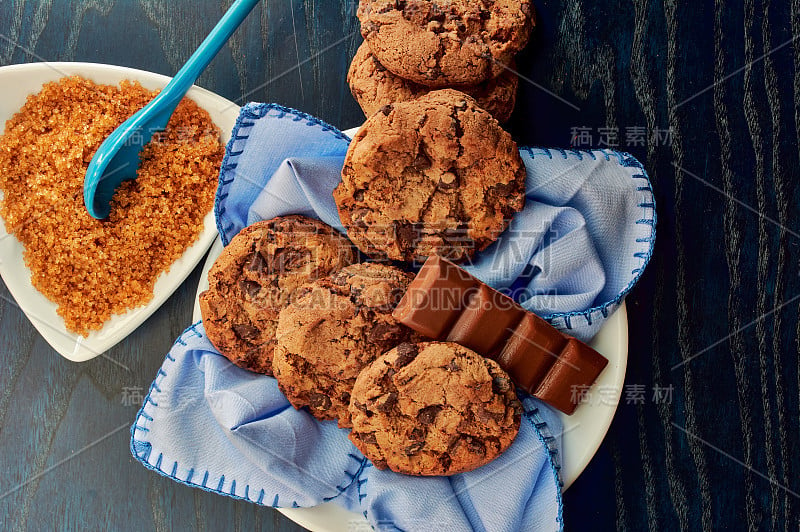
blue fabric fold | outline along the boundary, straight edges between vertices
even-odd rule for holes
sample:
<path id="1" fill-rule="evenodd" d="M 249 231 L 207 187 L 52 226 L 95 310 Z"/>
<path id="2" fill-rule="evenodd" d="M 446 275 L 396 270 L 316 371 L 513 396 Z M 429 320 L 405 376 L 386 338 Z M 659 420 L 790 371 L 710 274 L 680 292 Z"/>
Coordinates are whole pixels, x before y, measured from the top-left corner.
<path id="1" fill-rule="evenodd" d="M 512 447 L 495 461 L 472 472 L 450 477 L 417 478 L 378 470 L 347 440 L 347 431 L 292 408 L 280 392 L 274 379 L 236 368 L 213 348 L 199 322 L 185 331 L 170 350 L 132 427 L 131 451 L 147 467 L 185 484 L 261 504 L 279 507 L 306 507 L 330 502 L 364 515 L 377 530 L 557 530 L 562 528 L 560 470 L 561 423 L 558 415 L 534 399 L 524 398 L 525 411 L 520 432 Z M 489 285 L 504 290 L 557 327 L 586 341 L 592 337 L 635 283 L 649 260 L 655 236 L 655 207 L 645 171 L 631 155 L 606 150 L 571 151 L 524 148 L 521 152 L 527 169 L 527 203 L 501 238 L 466 267 Z M 272 104 L 248 104 L 241 111 L 223 162 L 215 209 L 219 231 L 225 245 L 244 227 L 258 220 L 288 214 L 313 216 L 343 231 L 331 194 L 336 185 L 350 138 L 312 116 Z"/>

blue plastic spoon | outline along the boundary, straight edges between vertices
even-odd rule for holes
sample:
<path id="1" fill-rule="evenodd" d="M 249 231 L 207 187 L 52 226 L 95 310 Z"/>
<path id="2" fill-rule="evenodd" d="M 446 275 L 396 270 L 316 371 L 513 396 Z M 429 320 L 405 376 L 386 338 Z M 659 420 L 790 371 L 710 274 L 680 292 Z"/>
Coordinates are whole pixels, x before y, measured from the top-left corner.
<path id="1" fill-rule="evenodd" d="M 84 181 L 84 203 L 90 215 L 98 219 L 103 219 L 109 216 L 111 199 L 122 181 L 135 179 L 140 160 L 139 154 L 155 132 L 163 131 L 179 102 L 256 4 L 260 0 L 236 0 L 199 47 L 164 89 L 149 103 L 112 132 L 99 148 L 89 164 Z"/>

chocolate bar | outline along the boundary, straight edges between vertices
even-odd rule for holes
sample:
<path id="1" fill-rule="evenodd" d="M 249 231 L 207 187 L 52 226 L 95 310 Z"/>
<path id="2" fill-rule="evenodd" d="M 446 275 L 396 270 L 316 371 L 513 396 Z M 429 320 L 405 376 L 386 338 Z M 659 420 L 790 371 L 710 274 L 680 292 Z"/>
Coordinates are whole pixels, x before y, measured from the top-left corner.
<path id="1" fill-rule="evenodd" d="M 607 360 L 591 348 L 574 338 L 569 338 L 565 346 L 537 388 L 533 395 L 564 412 L 572 414 L 578 406 L 583 390 L 593 383 L 607 364 Z"/>
<path id="2" fill-rule="evenodd" d="M 568 414 L 573 414 L 579 403 L 580 395 L 575 390 L 582 390 L 593 383 L 609 361 L 587 345 L 562 333 L 534 314 L 525 310 L 509 297 L 491 288 L 451 262 L 438 256 L 428 258 L 393 313 L 395 319 L 421 334 L 436 340 L 456 342 L 486 357 L 497 361 L 521 389 Z"/>

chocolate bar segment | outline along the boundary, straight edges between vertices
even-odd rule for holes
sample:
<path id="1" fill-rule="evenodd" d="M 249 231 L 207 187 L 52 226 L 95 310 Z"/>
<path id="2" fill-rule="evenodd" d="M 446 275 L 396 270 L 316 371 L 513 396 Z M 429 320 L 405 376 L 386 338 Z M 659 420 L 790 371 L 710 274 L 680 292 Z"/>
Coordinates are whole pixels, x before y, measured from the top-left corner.
<path id="1" fill-rule="evenodd" d="M 471 295 L 465 307 L 447 336 L 447 341 L 459 343 L 488 358 L 494 359 L 503 347 L 517 324 L 519 324 L 526 312 L 508 297 L 490 288 L 482 283 Z"/>
<path id="2" fill-rule="evenodd" d="M 533 395 L 547 373 L 554 364 L 567 343 L 567 337 L 560 333 L 539 317 L 532 313 L 526 313 L 519 325 L 514 331 L 497 359 L 498 363 L 503 367 L 518 386 L 528 393 Z"/>
<path id="3" fill-rule="evenodd" d="M 536 390 L 533 395 L 562 411 L 571 415 L 579 404 L 583 389 L 592 384 L 609 362 L 594 350 L 574 338 L 570 338 L 561 353 Z"/>
<path id="4" fill-rule="evenodd" d="M 520 388 L 568 414 L 572 414 L 578 405 L 581 394 L 575 392 L 593 383 L 609 361 L 588 346 L 573 338 L 568 337 L 534 314 L 526 311 L 509 297 L 489 287 L 459 267 L 443 258 L 432 256 L 426 262 L 393 313 L 394 318 L 421 334 L 434 339 L 456 342 L 498 362 Z"/>
<path id="5" fill-rule="evenodd" d="M 437 256 L 428 258 L 393 313 L 395 319 L 423 335 L 436 340 L 443 340 L 463 310 L 470 296 L 482 283 L 459 267 Z"/>

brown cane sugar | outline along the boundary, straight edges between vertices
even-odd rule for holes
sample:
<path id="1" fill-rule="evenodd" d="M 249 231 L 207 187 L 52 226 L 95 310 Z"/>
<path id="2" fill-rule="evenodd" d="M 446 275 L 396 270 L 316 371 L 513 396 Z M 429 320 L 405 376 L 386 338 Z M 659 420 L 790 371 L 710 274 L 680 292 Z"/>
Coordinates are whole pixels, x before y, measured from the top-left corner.
<path id="1" fill-rule="evenodd" d="M 7 122 L 5 132 L 0 139 L 0 188 L 5 196 L 0 209 L 7 230 L 24 245 L 24 259 L 32 274 L 32 285 L 56 304 L 68 330 L 84 335 L 99 329 L 113 315 L 147 303 L 152 298 L 155 281 L 199 237 L 204 217 L 213 206 L 218 173 L 224 152 L 218 131 L 207 113 L 187 98 L 181 102 L 164 132 L 158 134 L 143 150 L 137 180 L 125 181 L 114 196 L 109 219 L 100 222 L 88 215 L 83 202 L 83 179 L 90 160 L 102 141 L 121 123 L 156 95 L 135 82 L 123 81 L 120 86 L 100 85 L 78 77 L 70 77 L 46 84 L 39 93 L 28 97 L 24 107 Z"/>

